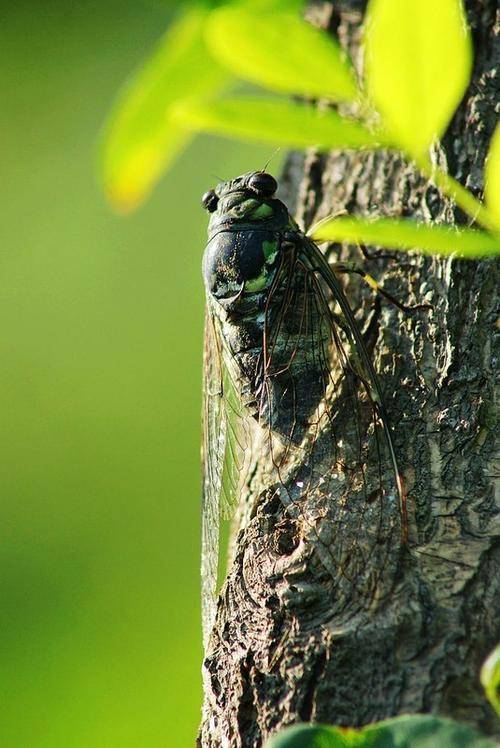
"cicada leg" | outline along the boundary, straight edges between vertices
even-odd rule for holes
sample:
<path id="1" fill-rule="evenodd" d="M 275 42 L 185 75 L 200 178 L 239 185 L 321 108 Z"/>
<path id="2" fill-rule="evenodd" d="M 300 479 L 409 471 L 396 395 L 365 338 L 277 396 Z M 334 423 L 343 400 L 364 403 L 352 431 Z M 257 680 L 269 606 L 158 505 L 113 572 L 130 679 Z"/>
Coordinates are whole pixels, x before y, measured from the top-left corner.
<path id="1" fill-rule="evenodd" d="M 363 267 L 353 262 L 337 262 L 330 265 L 333 270 L 338 273 L 347 273 L 356 274 L 360 276 L 364 282 L 388 301 L 405 313 L 409 314 L 426 309 L 432 309 L 430 304 L 405 305 L 387 291 L 370 275 L 365 271 Z"/>

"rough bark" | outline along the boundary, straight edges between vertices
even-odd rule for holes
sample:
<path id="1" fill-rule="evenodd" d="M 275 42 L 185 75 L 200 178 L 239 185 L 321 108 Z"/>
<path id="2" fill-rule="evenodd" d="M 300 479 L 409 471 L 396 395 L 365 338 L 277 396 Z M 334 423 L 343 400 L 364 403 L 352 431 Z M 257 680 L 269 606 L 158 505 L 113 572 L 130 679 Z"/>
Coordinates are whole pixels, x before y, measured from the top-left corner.
<path id="1" fill-rule="evenodd" d="M 409 304 L 426 301 L 432 310 L 407 316 L 388 304 L 379 304 L 353 280 L 346 287 L 361 324 L 370 321 L 376 367 L 382 380 L 400 462 L 409 495 L 410 543 L 403 564 L 398 554 L 389 552 L 390 594 L 382 603 L 365 605 L 357 599 L 345 600 L 340 613 L 333 571 L 326 568 L 317 533 L 308 532 L 269 491 L 263 493 L 254 479 L 239 518 L 232 563 L 219 602 L 215 630 L 204 666 L 205 703 L 200 745 L 260 747 L 268 736 L 286 724 L 310 720 L 354 727 L 402 713 L 430 712 L 452 717 L 493 734 L 498 727 L 477 680 L 481 663 L 499 639 L 500 561 L 498 514 L 495 510 L 493 477 L 495 335 L 498 331 L 497 266 L 491 261 L 476 262 L 424 257 L 417 252 L 396 257 L 378 256 L 368 261 L 368 268 L 396 297 Z M 341 209 L 357 215 L 413 216 L 425 220 L 465 223 L 466 219 L 406 162 L 392 152 L 290 155 L 284 171 L 285 199 L 303 225 Z M 477 195 L 481 197 L 484 160 L 494 127 L 500 54 L 497 0 L 471 0 L 466 6 L 474 36 L 475 60 L 472 83 L 444 139 L 432 157 Z M 343 45 L 356 57 L 364 3 L 355 0 L 341 3 L 318 3 L 313 10 L 318 21 L 337 33 Z M 321 525 L 321 538 L 328 537 L 329 509 L 336 496 L 327 496 L 312 508 Z M 335 247 L 335 254 L 360 260 L 358 247 Z"/>

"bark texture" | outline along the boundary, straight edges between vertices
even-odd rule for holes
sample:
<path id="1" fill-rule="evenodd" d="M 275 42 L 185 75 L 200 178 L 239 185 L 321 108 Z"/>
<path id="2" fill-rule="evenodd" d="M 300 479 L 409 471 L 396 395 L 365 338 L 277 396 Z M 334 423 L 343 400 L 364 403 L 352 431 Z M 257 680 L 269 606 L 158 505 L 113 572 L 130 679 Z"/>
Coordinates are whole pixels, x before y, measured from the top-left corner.
<path id="1" fill-rule="evenodd" d="M 205 747 L 228 746 L 260 747 L 275 730 L 294 722 L 311 720 L 345 726 L 357 726 L 403 713 L 440 713 L 492 733 L 499 729 L 479 683 L 479 668 L 499 638 L 500 575 L 499 515 L 495 507 L 493 454 L 495 421 L 494 400 L 495 345 L 498 334 L 497 265 L 492 261 L 476 262 L 424 257 L 417 253 L 390 256 L 386 254 L 367 261 L 367 268 L 392 294 L 408 304 L 427 302 L 433 309 L 408 316 L 386 303 L 380 304 L 354 280 L 346 288 L 362 326 L 369 323 L 376 367 L 381 377 L 399 459 L 409 496 L 410 545 L 402 563 L 400 553 L 387 553 L 391 593 L 381 601 L 339 600 L 334 569 L 327 568 L 321 548 L 329 532 L 329 509 L 336 496 L 315 497 L 311 512 L 317 523 L 312 533 L 274 495 L 259 488 L 258 470 L 245 497 L 234 542 L 234 559 L 220 596 L 215 629 L 204 665 L 205 703 L 199 744 Z M 304 226 L 337 210 L 359 215 L 415 216 L 420 219 L 463 223 L 467 220 L 407 163 L 391 152 L 291 154 L 285 166 L 283 198 Z M 442 143 L 434 150 L 435 161 L 481 197 L 485 155 L 495 126 L 500 62 L 499 17 L 496 0 L 470 0 L 466 5 L 474 37 L 475 59 L 472 83 Z M 364 2 L 315 3 L 311 9 L 316 21 L 333 31 L 357 59 Z M 333 247 L 339 259 L 361 259 L 358 247 Z"/>

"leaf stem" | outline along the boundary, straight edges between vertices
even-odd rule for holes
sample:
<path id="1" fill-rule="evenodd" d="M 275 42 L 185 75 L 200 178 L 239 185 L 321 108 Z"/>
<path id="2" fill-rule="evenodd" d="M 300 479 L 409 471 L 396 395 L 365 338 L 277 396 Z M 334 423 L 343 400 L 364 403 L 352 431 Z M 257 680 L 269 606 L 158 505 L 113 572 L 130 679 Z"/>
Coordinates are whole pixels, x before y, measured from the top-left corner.
<path id="1" fill-rule="evenodd" d="M 480 224 L 489 231 L 498 235 L 499 227 L 497 223 L 483 204 L 478 200 L 464 187 L 454 178 L 442 170 L 432 165 L 428 159 L 423 158 L 417 160 L 417 164 L 422 173 L 434 182 L 441 192 L 452 199 L 458 206 L 476 222 Z"/>

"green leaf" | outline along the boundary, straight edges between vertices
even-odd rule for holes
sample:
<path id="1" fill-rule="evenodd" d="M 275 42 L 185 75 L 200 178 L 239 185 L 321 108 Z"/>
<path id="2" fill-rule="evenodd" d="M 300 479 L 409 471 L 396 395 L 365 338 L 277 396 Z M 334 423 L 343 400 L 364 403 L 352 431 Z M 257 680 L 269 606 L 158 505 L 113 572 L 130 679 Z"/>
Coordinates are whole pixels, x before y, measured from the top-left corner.
<path id="1" fill-rule="evenodd" d="M 375 105 L 382 115 L 397 145 L 418 157 L 427 149 L 435 137 L 440 137 L 445 130 L 466 89 L 469 80 L 472 62 L 471 40 L 460 0 L 369 0 L 365 39 L 366 51 L 365 58 L 367 87 Z"/>
<path id="2" fill-rule="evenodd" d="M 143 201 L 162 173 L 187 144 L 192 135 L 170 116 L 173 103 L 183 99 L 210 96 L 221 90 L 228 80 L 228 75 L 211 58 L 205 46 L 203 32 L 209 12 L 197 6 L 186 9 L 170 27 L 153 55 L 130 81 L 119 97 L 107 122 L 102 155 L 102 176 L 106 194 L 113 205 L 120 210 L 130 210 Z"/>
<path id="3" fill-rule="evenodd" d="M 342 148 L 376 147 L 380 142 L 357 122 L 343 118 L 332 110 L 319 111 L 314 107 L 286 101 L 260 98 L 235 98 L 220 100 L 206 105 L 202 103 L 190 102 L 179 104 L 176 108 L 176 116 L 183 126 L 216 133 L 236 138 L 296 148 L 315 146 L 324 150 Z"/>
<path id="4" fill-rule="evenodd" d="M 487 696 L 495 711 L 500 717 L 500 645 L 498 645 L 491 653 L 483 664 L 480 677 Z"/>
<path id="5" fill-rule="evenodd" d="M 274 736 L 266 743 L 265 748 L 438 748 L 494 748 L 494 742 L 483 737 L 473 730 L 454 721 L 428 715 L 400 716 L 359 730 L 338 728 L 321 725 L 297 725 L 286 729 Z"/>
<path id="6" fill-rule="evenodd" d="M 498 125 L 492 138 L 486 163 L 485 176 L 485 195 L 487 206 L 491 215 L 500 229 L 500 125 Z"/>
<path id="7" fill-rule="evenodd" d="M 207 42 L 214 56 L 232 72 L 243 79 L 280 92 L 327 97 L 334 100 L 349 100 L 356 97 L 357 91 L 353 69 L 338 44 L 327 34 L 301 19 L 296 13 L 240 7 L 224 7 L 211 14 L 207 28 Z"/>
<path id="8" fill-rule="evenodd" d="M 225 5 L 230 5 L 237 8 L 256 13 L 277 12 L 288 11 L 297 14 L 301 13 L 308 0 L 230 0 Z"/>
<path id="9" fill-rule="evenodd" d="M 265 748 L 344 748 L 353 744 L 346 741 L 337 729 L 326 726 L 301 724 L 290 727 L 285 729 L 273 737 L 266 743 Z"/>
<path id="10" fill-rule="evenodd" d="M 455 254 L 461 257 L 476 258 L 500 254 L 500 237 L 483 232 L 470 229 L 460 229 L 453 226 L 431 225 L 416 222 L 409 219 L 394 219 L 386 218 L 368 219 L 342 217 L 338 218 L 327 218 L 312 227 L 308 233 L 315 241 L 325 241 L 340 242 L 345 241 L 367 245 L 376 245 L 389 248 L 408 249 L 417 248 L 426 253 L 450 255 Z"/>
<path id="11" fill-rule="evenodd" d="M 373 748 L 438 748 L 490 748 L 494 748 L 494 743 L 471 728 L 449 719 L 428 715 L 407 715 L 388 720 L 366 727 L 361 733 L 366 740 L 358 745 Z"/>

